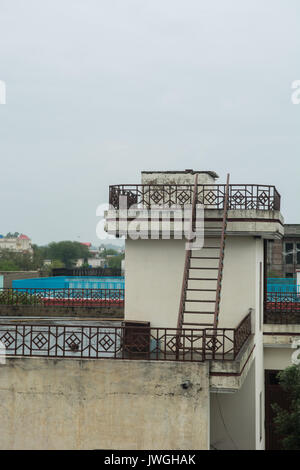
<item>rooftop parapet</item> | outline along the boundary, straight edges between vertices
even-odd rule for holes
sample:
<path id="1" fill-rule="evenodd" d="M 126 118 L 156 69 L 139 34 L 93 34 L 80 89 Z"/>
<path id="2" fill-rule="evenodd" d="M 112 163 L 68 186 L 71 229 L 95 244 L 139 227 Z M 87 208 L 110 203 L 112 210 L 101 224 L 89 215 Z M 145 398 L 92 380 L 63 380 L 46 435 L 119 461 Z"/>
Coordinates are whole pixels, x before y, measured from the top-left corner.
<path id="1" fill-rule="evenodd" d="M 180 184 L 194 184 L 195 175 L 198 175 L 198 180 L 199 184 L 214 184 L 215 180 L 219 178 L 217 174 L 213 171 L 195 171 L 191 169 L 187 169 L 183 171 L 143 171 L 141 174 L 141 183 L 150 185 L 157 184 L 182 185 Z"/>

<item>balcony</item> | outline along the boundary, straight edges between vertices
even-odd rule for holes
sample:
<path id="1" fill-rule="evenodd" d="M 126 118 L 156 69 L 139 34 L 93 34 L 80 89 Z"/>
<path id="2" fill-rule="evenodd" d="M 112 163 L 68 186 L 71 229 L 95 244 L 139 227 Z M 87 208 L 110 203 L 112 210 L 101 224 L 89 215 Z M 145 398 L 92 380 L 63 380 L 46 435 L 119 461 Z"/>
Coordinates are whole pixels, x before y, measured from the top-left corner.
<path id="1" fill-rule="evenodd" d="M 106 325 L 95 326 L 95 322 L 88 324 L 42 324 L 31 324 L 19 321 L 0 323 L 0 341 L 5 345 L 7 356 L 23 356 L 66 357 L 96 359 L 122 359 L 167 361 L 202 362 L 206 360 L 223 361 L 235 361 L 251 335 L 251 317 L 249 313 L 237 328 L 193 329 L 150 328 L 144 325 L 131 327 L 127 325 L 116 326 Z"/>
<path id="2" fill-rule="evenodd" d="M 140 234 L 141 238 L 152 238 L 151 231 L 157 232 L 158 237 L 162 237 L 162 233 L 168 231 L 172 237 L 179 238 L 182 231 L 182 223 L 185 219 L 184 211 L 192 207 L 194 192 L 194 185 L 190 184 L 157 184 L 115 185 L 109 187 L 109 209 L 105 214 L 106 223 L 105 229 L 108 233 L 117 237 L 121 236 L 130 237 L 127 223 L 135 219 L 139 220 Z M 283 218 L 280 212 L 280 196 L 274 186 L 256 185 L 245 185 L 231 184 L 228 191 L 227 235 L 254 236 L 269 239 L 280 239 L 283 235 Z M 197 184 L 195 194 L 195 203 L 201 205 L 204 209 L 204 233 L 209 236 L 220 236 L 226 193 L 226 185 L 213 184 Z M 201 212 L 197 211 L 196 216 L 197 225 L 201 226 Z"/>
<path id="3" fill-rule="evenodd" d="M 121 197 L 127 197 L 127 209 L 135 204 L 137 208 L 146 209 L 157 207 L 169 207 L 177 205 L 182 206 L 192 204 L 194 186 L 189 184 L 148 184 L 140 184 L 136 185 L 114 185 L 109 187 L 109 202 L 111 207 L 115 209 L 120 209 L 119 201 Z M 229 210 L 253 210 L 280 211 L 280 196 L 274 186 L 256 185 L 243 185 L 233 184 L 229 186 Z M 222 210 L 224 206 L 225 194 L 226 185 L 204 184 L 197 186 L 197 204 L 203 204 L 205 209 L 217 209 Z"/>

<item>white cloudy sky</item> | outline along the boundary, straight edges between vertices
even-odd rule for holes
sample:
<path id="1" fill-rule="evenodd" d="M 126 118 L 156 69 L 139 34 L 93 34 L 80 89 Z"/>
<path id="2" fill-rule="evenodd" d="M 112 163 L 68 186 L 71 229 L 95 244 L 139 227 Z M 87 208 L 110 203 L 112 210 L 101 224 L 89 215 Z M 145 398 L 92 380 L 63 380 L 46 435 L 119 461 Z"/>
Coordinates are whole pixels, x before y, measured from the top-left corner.
<path id="1" fill-rule="evenodd" d="M 139 183 L 141 170 L 172 170 L 189 168 L 216 171 L 220 176 L 220 183 L 224 182 L 226 173 L 230 171 L 232 183 L 254 183 L 275 184 L 283 197 L 283 215 L 288 223 L 300 223 L 299 205 L 300 199 L 300 106 L 291 104 L 291 83 L 300 77 L 300 0 L 0 0 L 0 80 L 5 80 L 7 88 L 7 104 L 0 106 L 0 233 L 19 231 L 27 234 L 38 244 L 65 239 L 97 242 L 95 230 L 97 221 L 95 214 L 97 205 L 108 201 L 108 184 Z"/>

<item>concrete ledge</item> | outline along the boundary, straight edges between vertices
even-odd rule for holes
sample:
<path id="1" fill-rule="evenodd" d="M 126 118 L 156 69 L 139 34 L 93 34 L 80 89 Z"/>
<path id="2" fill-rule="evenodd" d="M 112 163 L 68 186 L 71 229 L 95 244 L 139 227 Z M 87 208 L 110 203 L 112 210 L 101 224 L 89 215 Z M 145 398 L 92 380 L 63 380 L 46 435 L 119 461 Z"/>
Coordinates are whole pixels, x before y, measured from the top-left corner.
<path id="1" fill-rule="evenodd" d="M 221 391 L 230 393 L 235 392 L 240 389 L 247 375 L 252 363 L 254 355 L 253 353 L 255 345 L 254 342 L 254 335 L 251 336 L 243 347 L 235 361 L 211 361 L 210 366 L 210 392 Z"/>
<path id="2" fill-rule="evenodd" d="M 264 346 L 281 346 L 290 345 L 298 335 L 300 339 L 300 324 L 291 324 L 287 325 L 275 324 L 264 324 L 263 331 L 263 338 Z"/>
<path id="3" fill-rule="evenodd" d="M 250 236 L 259 236 L 270 239 L 282 238 L 284 234 L 284 220 L 280 211 L 260 210 L 228 210 L 228 216 L 227 235 Z M 134 217 L 128 216 L 126 211 L 114 211 L 110 210 L 105 212 L 105 220 L 106 218 L 105 230 L 109 233 L 113 234 L 121 232 L 127 233 L 127 224 L 131 222 L 136 217 L 138 217 L 139 233 L 146 238 L 150 236 L 150 231 L 156 231 L 159 235 L 164 230 L 169 230 L 171 237 L 182 233 L 182 211 L 171 213 L 170 222 L 167 217 L 163 215 L 165 209 L 157 209 L 160 220 L 150 222 L 149 214 L 147 209 L 137 209 Z M 211 234 L 208 226 L 205 226 L 209 222 L 222 222 L 223 211 L 216 209 L 204 209 L 204 223 L 205 232 L 208 236 L 219 233 L 215 231 Z M 157 210 L 152 208 L 154 214 Z"/>

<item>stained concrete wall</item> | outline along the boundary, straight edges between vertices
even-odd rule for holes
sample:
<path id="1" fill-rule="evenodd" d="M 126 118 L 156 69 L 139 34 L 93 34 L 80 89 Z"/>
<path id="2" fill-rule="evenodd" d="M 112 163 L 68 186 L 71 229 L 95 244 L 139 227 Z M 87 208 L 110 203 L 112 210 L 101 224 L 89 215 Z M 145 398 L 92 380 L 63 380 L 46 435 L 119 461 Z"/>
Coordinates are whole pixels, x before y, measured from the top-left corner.
<path id="1" fill-rule="evenodd" d="M 176 185 L 185 184 L 194 184 L 195 180 L 195 175 L 198 174 L 198 184 L 214 184 L 218 176 L 215 172 L 209 171 L 199 171 L 188 170 L 184 171 L 143 171 L 141 174 L 141 183 L 144 184 L 178 184 Z"/>
<path id="2" fill-rule="evenodd" d="M 209 396 L 207 363 L 182 363 L 139 361 L 95 360 L 36 358 L 8 358 L 5 366 L 0 364 L 0 449 L 207 449 L 209 445 Z M 180 385 L 185 380 L 190 380 L 192 386 L 185 390 Z"/>

